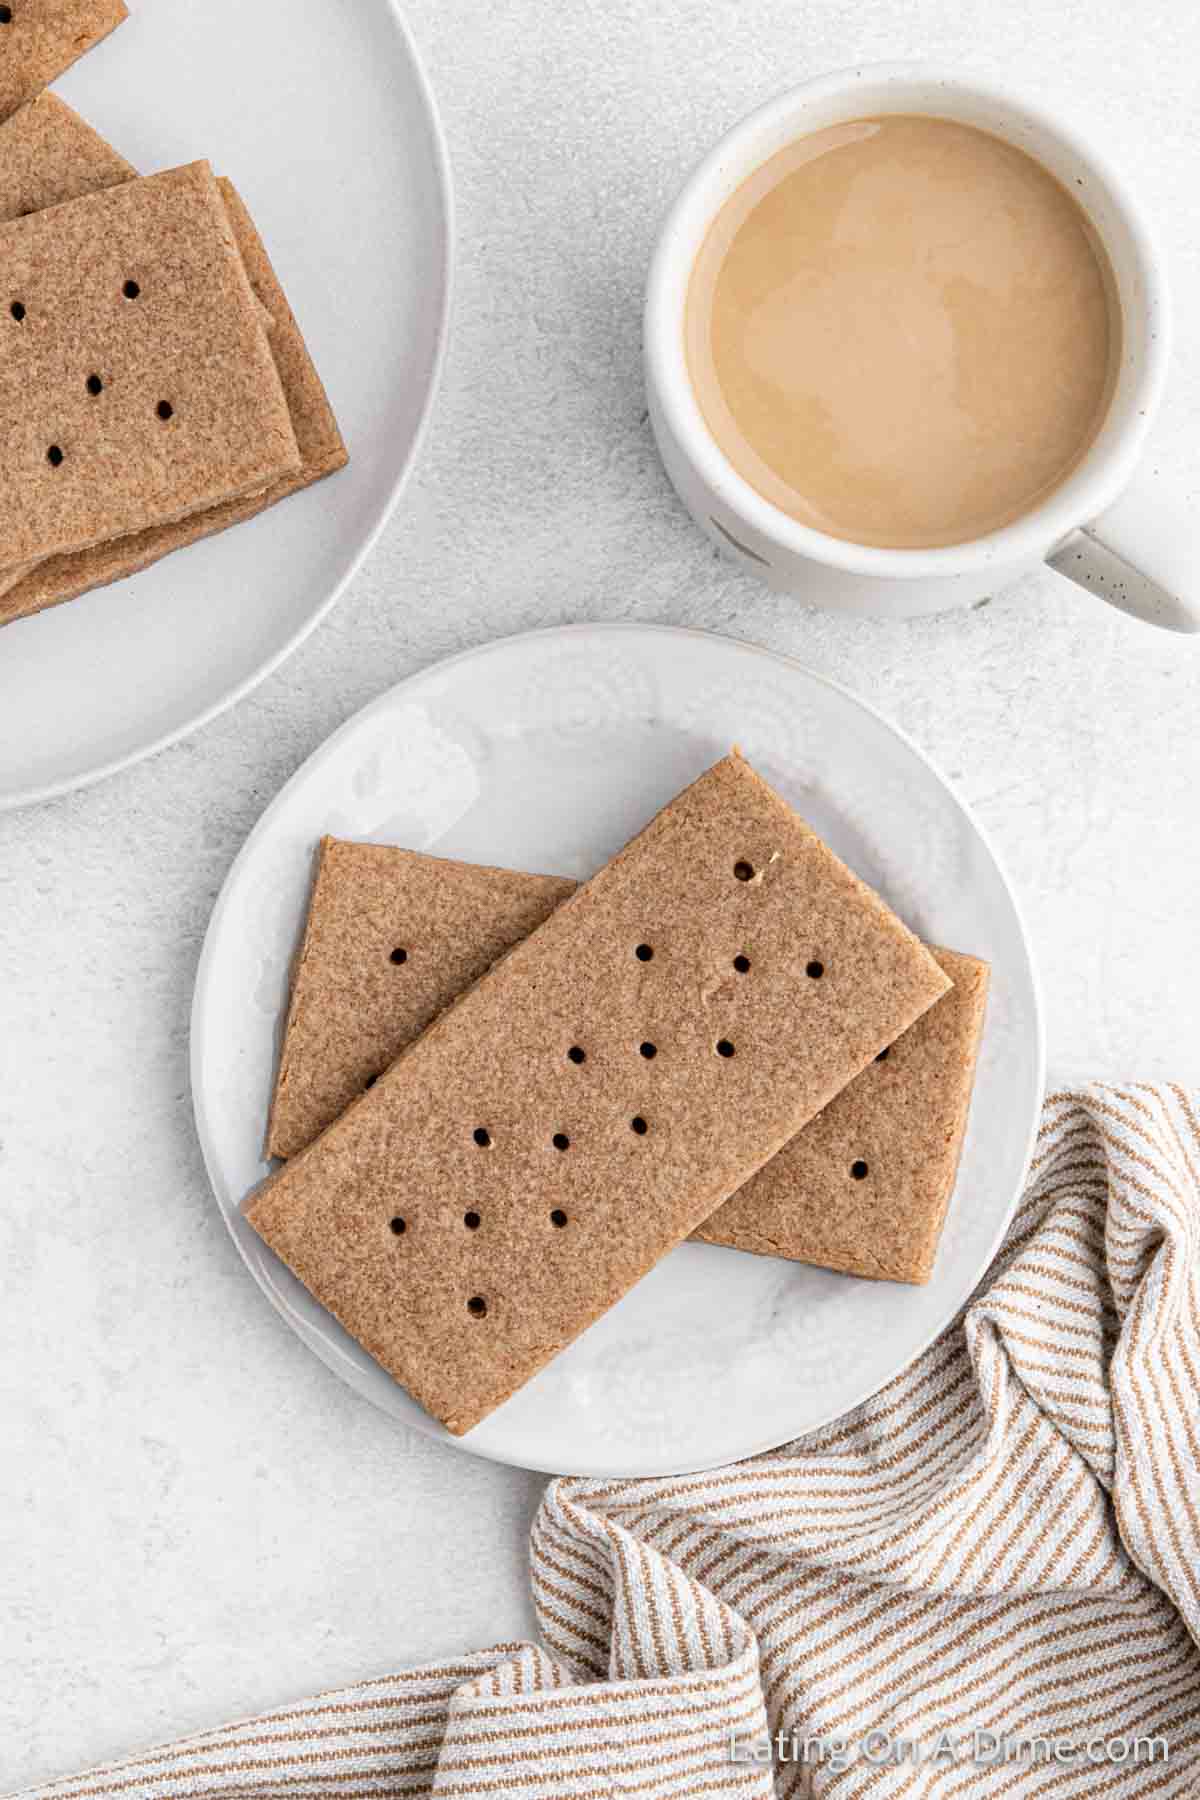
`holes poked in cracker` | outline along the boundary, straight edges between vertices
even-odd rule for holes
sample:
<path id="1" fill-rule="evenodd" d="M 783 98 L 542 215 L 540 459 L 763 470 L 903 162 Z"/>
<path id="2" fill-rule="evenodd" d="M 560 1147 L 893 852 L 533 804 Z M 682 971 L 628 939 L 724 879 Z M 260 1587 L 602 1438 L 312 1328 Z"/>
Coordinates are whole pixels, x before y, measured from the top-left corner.
<path id="1" fill-rule="evenodd" d="M 394 966 L 403 966 L 409 961 L 409 954 L 406 948 L 398 946 L 390 951 L 389 960 Z"/>
<path id="2" fill-rule="evenodd" d="M 54 468 L 61 467 L 65 459 L 65 453 L 59 444 L 51 444 L 47 450 L 46 456 L 49 464 Z"/>
<path id="3" fill-rule="evenodd" d="M 467 1230 L 472 1231 L 476 1231 L 480 1229 L 482 1224 L 482 1219 L 480 1214 L 474 1210 L 469 1210 L 464 1214 L 463 1223 Z"/>
<path id="4" fill-rule="evenodd" d="M 715 1051 L 718 1057 L 726 1060 L 734 1058 L 736 1052 L 735 1045 L 728 1039 L 722 1038 L 715 1044 Z"/>
<path id="5" fill-rule="evenodd" d="M 869 1173 L 869 1165 L 864 1159 L 857 1159 L 852 1163 L 849 1171 L 852 1179 L 859 1181 L 866 1179 Z"/>
<path id="6" fill-rule="evenodd" d="M 466 1301 L 467 1310 L 474 1318 L 482 1318 L 486 1316 L 488 1309 L 488 1303 L 483 1296 L 475 1295 Z"/>
<path id="7" fill-rule="evenodd" d="M 476 1146 L 486 1149 L 491 1147 L 493 1141 L 490 1132 L 483 1126 L 473 1129 L 473 1140 Z"/>
<path id="8" fill-rule="evenodd" d="M 656 1044 L 651 1041 L 647 1040 L 641 1043 L 639 1047 L 639 1053 L 644 1060 L 652 1060 L 657 1057 L 658 1051 Z"/>
<path id="9" fill-rule="evenodd" d="M 644 942 L 637 945 L 634 952 L 636 959 L 646 964 L 654 959 L 654 950 L 652 946 Z"/>
<path id="10" fill-rule="evenodd" d="M 127 279 L 123 285 L 122 292 L 125 300 L 134 301 L 141 297 L 141 287 L 135 279 Z"/>
<path id="11" fill-rule="evenodd" d="M 563 1229 L 568 1225 L 569 1221 L 567 1213 L 562 1208 L 555 1208 L 550 1215 L 551 1224 L 558 1229 Z"/>
<path id="12" fill-rule="evenodd" d="M 14 17 L 12 5 L 7 4 L 0 4 L 0 26 L 6 26 L 12 23 Z"/>
<path id="13" fill-rule="evenodd" d="M 174 407 L 170 401 L 164 399 L 159 401 L 155 410 L 158 418 L 163 422 L 169 422 L 174 416 Z"/>
<path id="14" fill-rule="evenodd" d="M 404 1218 L 399 1216 L 393 1216 L 389 1222 L 389 1229 L 393 1235 L 398 1237 L 405 1235 L 407 1228 L 407 1224 Z"/>
<path id="15" fill-rule="evenodd" d="M 631 1119 L 631 1129 L 636 1136 L 646 1136 L 650 1128 L 647 1121 L 642 1115 L 637 1115 Z"/>
<path id="16" fill-rule="evenodd" d="M 87 377 L 85 384 L 85 389 L 90 396 L 97 397 L 104 392 L 104 382 L 98 374 L 94 373 Z"/>
<path id="17" fill-rule="evenodd" d="M 818 959 L 811 959 L 806 966 L 806 975 L 813 980 L 821 980 L 825 973 L 825 965 Z"/>
<path id="18" fill-rule="evenodd" d="M 749 957 L 744 954 L 738 954 L 733 959 L 733 967 L 736 972 L 742 975 L 749 973 L 752 965 Z"/>
<path id="19" fill-rule="evenodd" d="M 769 877 L 775 873 L 781 858 L 781 852 L 776 848 L 760 863 L 748 857 L 740 857 L 732 864 L 732 873 L 735 880 L 741 885 L 752 885 L 759 890 Z"/>
<path id="20" fill-rule="evenodd" d="M 574 1045 L 569 1048 L 567 1052 L 567 1057 L 570 1062 L 577 1066 L 582 1065 L 586 1060 L 586 1052 L 580 1045 Z"/>
<path id="21" fill-rule="evenodd" d="M 19 300 L 13 300 L 10 305 L 9 311 L 12 318 L 16 323 L 23 323 L 27 316 L 27 310 L 23 302 Z"/>

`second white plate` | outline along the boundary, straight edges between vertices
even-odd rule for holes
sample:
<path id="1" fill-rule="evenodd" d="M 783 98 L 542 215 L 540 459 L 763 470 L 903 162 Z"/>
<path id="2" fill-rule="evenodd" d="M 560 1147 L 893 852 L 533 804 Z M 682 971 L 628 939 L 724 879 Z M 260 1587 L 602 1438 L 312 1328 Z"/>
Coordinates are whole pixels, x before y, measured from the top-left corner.
<path id="1" fill-rule="evenodd" d="M 1024 1183 L 1044 1085 L 1039 993 L 1013 891 L 976 823 L 918 750 L 862 702 L 782 656 L 702 633 L 642 625 L 562 628 L 502 641 L 429 670 L 394 689 L 349 722 L 309 760 L 272 804 L 242 850 L 215 909 L 197 981 L 192 1036 L 193 1088 L 201 1143 L 221 1211 L 256 1281 L 300 1337 L 354 1388 L 398 1420 L 487 1457 L 545 1471 L 628 1477 L 708 1468 L 776 1446 L 841 1414 L 902 1370 L 954 1316 L 988 1266 Z M 933 1281 L 923 1289 L 876 1283 L 703 1245 L 684 1244 L 561 1356 L 464 1440 L 451 1440 L 317 1304 L 242 1220 L 241 1202 L 269 1171 L 261 1147 L 287 998 L 289 965 L 306 914 L 315 844 L 323 833 L 391 843 L 452 857 L 585 879 L 648 820 L 656 810 L 734 744 L 839 853 L 927 939 L 988 958 L 994 980 L 968 1139 Z"/>
<path id="2" fill-rule="evenodd" d="M 56 89 L 137 167 L 148 172 L 204 157 L 236 183 L 257 222 L 336 410 L 352 458 L 350 468 L 246 524 L 176 555 L 132 579 L 0 630 L 0 811 L 91 782 L 191 731 L 243 695 L 290 654 L 334 602 L 378 534 L 414 461 L 435 390 L 445 336 L 450 280 L 452 225 L 448 164 L 431 93 L 394 0 L 364 0 L 332 7 L 324 0 L 153 0 L 78 64 Z"/>

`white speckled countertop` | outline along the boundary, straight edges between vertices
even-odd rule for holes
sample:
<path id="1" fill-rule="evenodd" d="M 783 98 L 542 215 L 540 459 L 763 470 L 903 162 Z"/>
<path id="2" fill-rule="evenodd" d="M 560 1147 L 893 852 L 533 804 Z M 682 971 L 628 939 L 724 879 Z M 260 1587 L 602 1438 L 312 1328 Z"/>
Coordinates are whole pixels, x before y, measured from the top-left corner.
<path id="1" fill-rule="evenodd" d="M 1200 128 L 1195 105 L 1200 13 L 1188 0 L 807 0 L 520 0 L 499 9 L 456 0 L 408 0 L 450 140 L 460 208 L 458 291 L 447 377 L 423 465 L 380 547 L 334 615 L 259 693 L 191 740 L 89 792 L 0 821 L 0 1790 L 359 1676 L 529 1631 L 524 1541 L 541 1482 L 400 1434 L 337 1383 L 261 1302 L 211 1204 L 192 1125 L 187 1066 L 188 1007 L 200 943 L 215 894 L 243 837 L 284 779 L 353 710 L 415 668 L 492 636 L 563 621 L 620 617 L 707 626 L 793 653 L 895 717 L 955 780 L 991 832 L 1024 901 L 1046 990 L 1051 1074 L 1200 1078 L 1196 897 L 1200 889 L 1200 643 L 1154 634 L 1097 607 L 1049 573 L 972 613 L 894 627 L 822 617 L 767 593 L 714 557 L 668 490 L 645 426 L 639 367 L 639 286 L 661 208 L 698 152 L 757 100 L 808 74 L 862 59 L 931 55 L 1020 82 L 1097 133 L 1157 213 L 1175 281 L 1180 325 L 1175 371 L 1153 451 L 1191 479 L 1200 475 Z"/>

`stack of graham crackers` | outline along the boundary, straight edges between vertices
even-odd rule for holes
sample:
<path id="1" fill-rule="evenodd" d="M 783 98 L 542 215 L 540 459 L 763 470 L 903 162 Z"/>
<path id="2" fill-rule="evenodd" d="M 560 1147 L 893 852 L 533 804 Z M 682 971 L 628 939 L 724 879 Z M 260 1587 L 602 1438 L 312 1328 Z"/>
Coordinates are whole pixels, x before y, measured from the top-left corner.
<path id="1" fill-rule="evenodd" d="M 268 1150 L 285 1164 L 248 1202 L 247 1218 L 317 1298 L 418 1401 L 457 1435 L 472 1429 L 687 1237 L 903 1283 L 928 1281 L 960 1157 L 983 1022 L 989 971 L 977 958 L 925 947 L 734 751 L 675 799 L 588 884 L 458 864 L 386 846 L 323 840 L 268 1127 Z"/>
<path id="2" fill-rule="evenodd" d="M 344 466 L 347 453 L 321 382 L 253 222 L 235 189 L 202 162 L 143 178 L 72 110 L 40 88 L 126 16 L 120 0 L 11 0 L 0 8 L 0 539 L 0 625 L 137 572 L 175 550 L 238 523 Z"/>

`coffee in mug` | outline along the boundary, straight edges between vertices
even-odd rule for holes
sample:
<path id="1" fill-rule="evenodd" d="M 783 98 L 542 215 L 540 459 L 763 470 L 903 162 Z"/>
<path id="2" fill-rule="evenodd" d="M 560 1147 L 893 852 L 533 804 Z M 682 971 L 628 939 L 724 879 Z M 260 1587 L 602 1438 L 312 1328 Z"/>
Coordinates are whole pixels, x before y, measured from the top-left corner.
<path id="1" fill-rule="evenodd" d="M 736 188 L 715 218 L 692 269 L 686 304 L 686 350 L 691 383 L 710 434 L 735 470 L 778 510 L 821 532 L 868 547 L 917 548 L 962 544 L 1017 520 L 1047 497 L 1082 461 L 1105 419 L 1119 367 L 1122 329 L 1113 276 L 1103 247 L 1073 196 L 1030 155 L 989 132 L 944 118 L 900 114 L 854 120 L 798 138 Z"/>

